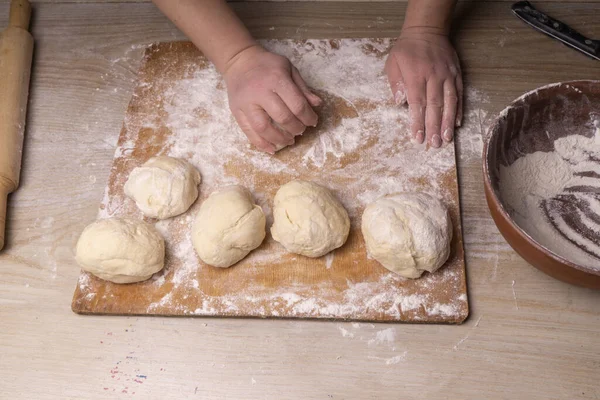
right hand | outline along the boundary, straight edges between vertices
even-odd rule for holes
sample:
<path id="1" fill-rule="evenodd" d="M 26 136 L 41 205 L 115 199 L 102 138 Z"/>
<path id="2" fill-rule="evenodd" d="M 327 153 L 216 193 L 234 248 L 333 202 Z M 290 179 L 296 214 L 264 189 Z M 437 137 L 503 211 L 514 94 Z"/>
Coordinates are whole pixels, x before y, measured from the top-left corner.
<path id="1" fill-rule="evenodd" d="M 446 34 L 430 32 L 426 29 L 410 28 L 404 30 L 391 50 L 387 60 L 385 68 L 396 103 L 401 104 L 408 102 L 411 134 L 418 143 L 426 142 L 437 149 L 443 142 L 453 141 L 455 127 L 461 126 L 462 117 L 463 85 L 459 59 Z"/>
<path id="2" fill-rule="evenodd" d="M 238 53 L 228 64 L 223 74 L 227 88 L 230 108 L 240 127 L 251 143 L 260 150 L 273 154 L 281 148 L 294 143 L 294 137 L 302 134 L 307 126 L 316 126 L 318 118 L 312 107 L 320 105 L 322 100 L 309 89 L 297 70 L 287 58 L 271 53 L 257 44 Z"/>

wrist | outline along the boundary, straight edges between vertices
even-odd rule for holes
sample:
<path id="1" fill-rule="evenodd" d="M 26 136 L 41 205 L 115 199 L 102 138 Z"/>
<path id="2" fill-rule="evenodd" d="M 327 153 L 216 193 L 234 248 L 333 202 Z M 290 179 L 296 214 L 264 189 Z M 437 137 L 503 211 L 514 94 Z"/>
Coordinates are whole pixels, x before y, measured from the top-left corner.
<path id="1" fill-rule="evenodd" d="M 405 18 L 402 30 L 422 32 L 441 35 L 448 35 L 450 31 L 452 16 L 456 2 L 456 0 L 409 0 L 407 7 Z"/>
<path id="2" fill-rule="evenodd" d="M 422 25 L 416 26 L 403 26 L 399 37 L 412 37 L 435 36 L 440 36 L 449 37 L 449 28 L 445 28 L 433 26 L 424 26 Z"/>
<path id="3" fill-rule="evenodd" d="M 257 55 L 266 51 L 261 45 L 254 41 L 246 43 L 244 46 L 241 46 L 226 59 L 221 68 L 218 68 L 222 75 L 225 77 L 230 74 L 236 70 L 236 66 L 242 64 L 247 60 Z"/>

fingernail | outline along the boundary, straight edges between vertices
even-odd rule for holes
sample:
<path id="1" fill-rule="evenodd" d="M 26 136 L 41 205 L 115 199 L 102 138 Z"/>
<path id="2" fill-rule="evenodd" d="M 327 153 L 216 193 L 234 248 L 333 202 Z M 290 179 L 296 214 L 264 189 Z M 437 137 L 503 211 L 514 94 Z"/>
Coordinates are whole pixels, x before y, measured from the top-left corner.
<path id="1" fill-rule="evenodd" d="M 457 117 L 455 121 L 455 126 L 457 127 L 461 127 L 462 123 L 462 118 L 458 117 Z"/>
<path id="2" fill-rule="evenodd" d="M 434 135 L 431 139 L 431 144 L 434 148 L 438 148 L 441 146 L 442 142 L 441 137 L 438 135 Z"/>
<path id="3" fill-rule="evenodd" d="M 305 133 L 306 127 L 304 127 L 300 132 L 295 134 L 294 136 L 299 136 L 303 135 L 304 131 Z"/>
<path id="4" fill-rule="evenodd" d="M 444 132 L 442 136 L 443 140 L 447 142 L 451 142 L 453 138 L 453 133 L 450 128 L 447 128 Z"/>
<path id="5" fill-rule="evenodd" d="M 424 141 L 424 132 L 421 130 L 419 130 L 415 136 L 415 140 L 418 144 L 422 144 Z"/>
<path id="6" fill-rule="evenodd" d="M 397 105 L 401 105 L 405 103 L 406 101 L 406 96 L 404 92 L 400 90 L 398 90 L 395 94 L 394 98 L 395 102 Z"/>

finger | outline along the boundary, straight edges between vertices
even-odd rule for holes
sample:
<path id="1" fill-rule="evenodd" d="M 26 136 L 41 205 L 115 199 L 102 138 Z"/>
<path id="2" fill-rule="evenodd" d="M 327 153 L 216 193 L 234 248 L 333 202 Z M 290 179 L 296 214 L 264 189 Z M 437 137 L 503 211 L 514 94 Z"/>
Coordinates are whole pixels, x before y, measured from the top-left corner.
<path id="1" fill-rule="evenodd" d="M 407 87 L 407 100 L 409 107 L 409 124 L 412 137 L 416 142 L 420 144 L 424 142 L 425 136 L 426 86 L 426 81 L 412 81 L 414 82 Z"/>
<path id="2" fill-rule="evenodd" d="M 443 142 L 451 142 L 454 136 L 454 131 L 456 119 L 456 114 L 458 102 L 457 91 L 454 80 L 446 80 L 443 87 L 444 95 L 444 105 L 441 129 Z"/>
<path id="3" fill-rule="evenodd" d="M 239 126 L 246 135 L 251 143 L 258 149 L 267 153 L 274 154 L 276 150 L 275 146 L 264 139 L 255 132 L 252 127 L 246 115 L 241 111 L 234 114 Z"/>
<path id="4" fill-rule="evenodd" d="M 261 104 L 269 116 L 276 124 L 281 129 L 292 138 L 304 132 L 305 126 L 294 114 L 278 94 L 274 93 L 267 98 Z"/>
<path id="5" fill-rule="evenodd" d="M 406 88 L 402 74 L 400 69 L 396 63 L 395 63 L 387 69 L 387 75 L 391 90 L 396 104 L 401 105 L 405 104 L 407 101 L 406 92 Z"/>
<path id="6" fill-rule="evenodd" d="M 286 109 L 292 112 L 295 118 L 302 125 L 295 130 L 286 130 L 296 136 L 304 132 L 306 126 L 316 126 L 319 118 L 312 108 L 304 94 L 292 80 L 287 83 L 282 83 L 277 86 L 276 92 L 284 103 Z"/>
<path id="7" fill-rule="evenodd" d="M 462 124 L 463 116 L 463 84 L 462 75 L 459 69 L 456 79 L 457 99 L 457 108 L 455 126 L 459 128 Z"/>
<path id="8" fill-rule="evenodd" d="M 428 143 L 434 148 L 438 148 L 442 145 L 441 134 L 441 125 L 444 103 L 443 82 L 431 79 L 427 84 L 427 100 L 425 121 L 426 127 L 426 138 Z"/>
<path id="9" fill-rule="evenodd" d="M 245 111 L 248 121 L 253 131 L 257 133 L 260 137 L 279 148 L 283 147 L 287 145 L 293 144 L 294 140 L 290 134 L 276 128 L 271 121 L 270 117 L 264 109 L 259 106 L 255 105 L 250 108 L 251 109 Z"/>
<path id="10" fill-rule="evenodd" d="M 301 76 L 299 72 L 296 67 L 292 67 L 292 79 L 297 86 L 302 92 L 308 101 L 311 106 L 316 107 L 322 104 L 322 99 L 318 96 L 312 92 Z"/>

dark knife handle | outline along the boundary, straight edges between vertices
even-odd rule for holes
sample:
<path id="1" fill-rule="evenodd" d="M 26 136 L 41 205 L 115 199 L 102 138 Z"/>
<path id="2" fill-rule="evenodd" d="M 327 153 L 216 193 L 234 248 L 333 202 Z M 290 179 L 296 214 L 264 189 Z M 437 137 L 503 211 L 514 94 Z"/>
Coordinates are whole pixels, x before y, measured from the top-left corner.
<path id="1" fill-rule="evenodd" d="M 600 42 L 586 37 L 562 22 L 555 19 L 535 9 L 532 4 L 527 1 L 521 1 L 516 3 L 512 7 L 512 11 L 519 17 L 542 32 L 554 37 L 560 40 L 566 44 L 596 58 L 600 57 Z"/>

